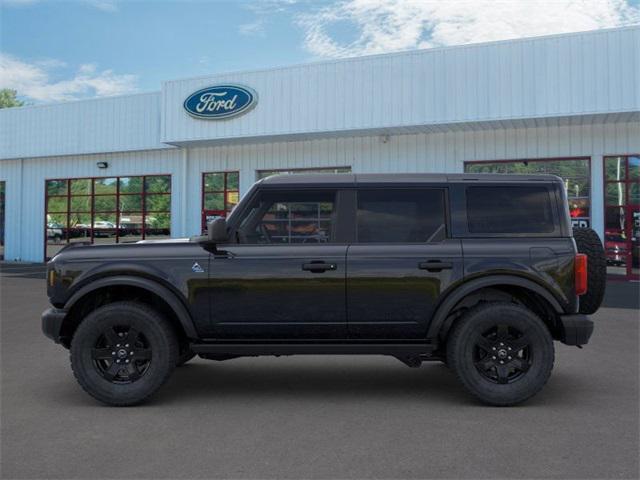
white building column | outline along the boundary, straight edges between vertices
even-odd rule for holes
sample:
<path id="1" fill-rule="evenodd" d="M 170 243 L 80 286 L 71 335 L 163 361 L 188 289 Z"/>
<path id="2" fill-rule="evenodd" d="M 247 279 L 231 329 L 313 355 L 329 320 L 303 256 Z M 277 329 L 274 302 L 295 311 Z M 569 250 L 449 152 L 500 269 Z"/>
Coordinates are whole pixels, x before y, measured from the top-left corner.
<path id="1" fill-rule="evenodd" d="M 244 165 L 239 172 L 239 181 L 240 197 L 242 198 L 256 181 L 256 170 L 251 168 L 246 168 Z"/>
<path id="2" fill-rule="evenodd" d="M 591 160 L 591 226 L 598 234 L 604 242 L 604 204 L 603 159 L 603 155 L 592 155 Z"/>

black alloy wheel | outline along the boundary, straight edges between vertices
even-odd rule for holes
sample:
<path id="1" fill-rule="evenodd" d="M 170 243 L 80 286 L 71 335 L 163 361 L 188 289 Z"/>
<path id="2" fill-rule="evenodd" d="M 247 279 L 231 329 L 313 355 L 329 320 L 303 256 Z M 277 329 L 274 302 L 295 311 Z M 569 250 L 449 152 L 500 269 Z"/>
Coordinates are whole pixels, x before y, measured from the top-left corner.
<path id="1" fill-rule="evenodd" d="M 106 326 L 92 350 L 92 357 L 96 368 L 103 378 L 113 383 L 125 384 L 137 381 L 148 371 L 152 358 L 152 350 L 148 340 L 135 327 L 119 326 Z"/>
<path id="2" fill-rule="evenodd" d="M 479 372 L 486 378 L 494 383 L 503 384 L 511 383 L 516 381 L 529 370 L 532 361 L 530 341 L 528 336 L 516 329 L 505 324 L 499 324 L 480 335 L 477 339 L 474 354 L 474 363 Z"/>

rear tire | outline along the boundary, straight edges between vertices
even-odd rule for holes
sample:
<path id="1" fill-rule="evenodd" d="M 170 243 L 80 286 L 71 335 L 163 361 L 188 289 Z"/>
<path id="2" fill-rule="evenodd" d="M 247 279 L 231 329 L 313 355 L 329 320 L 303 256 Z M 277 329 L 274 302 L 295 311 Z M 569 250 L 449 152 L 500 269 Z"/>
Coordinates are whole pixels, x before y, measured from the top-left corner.
<path id="1" fill-rule="evenodd" d="M 80 324 L 73 337 L 70 350 L 71 366 L 77 381 L 86 392 L 103 403 L 114 406 L 124 406 L 133 405 L 143 402 L 160 388 L 170 376 L 176 364 L 178 353 L 178 346 L 175 334 L 167 320 L 158 312 L 144 304 L 133 302 L 117 302 L 100 307 L 89 314 Z"/>
<path id="2" fill-rule="evenodd" d="M 606 288 L 606 257 L 603 246 L 597 233 L 593 230 L 589 228 L 574 228 L 573 235 L 579 253 L 587 255 L 587 292 L 583 295 L 579 297 L 579 312 L 585 314 L 592 314 L 596 312 L 602 303 Z"/>
<path id="3" fill-rule="evenodd" d="M 519 305 L 510 303 L 488 303 L 474 308 L 465 314 L 455 326 L 447 341 L 447 363 L 456 374 L 466 389 L 484 403 L 496 406 L 511 406 L 525 401 L 541 390 L 548 380 L 554 364 L 554 351 L 553 340 L 547 327 L 533 312 Z"/>

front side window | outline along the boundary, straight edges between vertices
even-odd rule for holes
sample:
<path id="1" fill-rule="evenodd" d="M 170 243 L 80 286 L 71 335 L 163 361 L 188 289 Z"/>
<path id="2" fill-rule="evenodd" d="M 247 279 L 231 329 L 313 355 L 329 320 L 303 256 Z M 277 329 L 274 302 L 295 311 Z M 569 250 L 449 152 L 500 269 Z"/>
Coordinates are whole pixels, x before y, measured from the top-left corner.
<path id="1" fill-rule="evenodd" d="M 266 192 L 261 194 L 250 208 L 239 229 L 240 242 L 246 244 L 306 244 L 329 243 L 333 241 L 335 234 L 334 230 L 335 192 L 284 192 L 270 193 Z"/>
<path id="2" fill-rule="evenodd" d="M 445 214 L 444 191 L 440 189 L 414 189 L 408 190 L 388 189 L 358 190 L 357 225 L 357 239 L 359 243 L 422 243 L 429 242 L 437 232 L 442 231 L 445 227 Z"/>
<path id="3" fill-rule="evenodd" d="M 546 187 L 532 186 L 480 186 L 466 188 L 468 225 L 470 233 L 487 234 L 527 234 L 552 233 L 555 229 L 549 193 Z"/>

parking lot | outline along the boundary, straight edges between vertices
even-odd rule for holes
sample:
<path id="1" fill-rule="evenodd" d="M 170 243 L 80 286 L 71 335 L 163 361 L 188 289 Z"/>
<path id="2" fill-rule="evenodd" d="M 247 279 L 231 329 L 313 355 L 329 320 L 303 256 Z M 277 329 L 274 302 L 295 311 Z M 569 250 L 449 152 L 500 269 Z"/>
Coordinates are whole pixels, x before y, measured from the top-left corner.
<path id="1" fill-rule="evenodd" d="M 433 363 L 411 370 L 392 357 L 311 357 L 246 358 L 217 363 L 198 359 L 179 369 L 149 404 L 131 408 L 111 408 L 100 405 L 82 391 L 70 372 L 67 352 L 41 335 L 39 314 L 47 307 L 43 265 L 1 265 L 1 448 L 2 478 L 481 478 L 637 478 L 639 474 L 639 316 L 637 283 L 610 283 L 604 308 L 595 315 L 596 329 L 591 343 L 582 350 L 558 344 L 555 370 L 545 390 L 521 407 L 493 408 L 480 405 L 467 394 L 444 365 Z"/>

